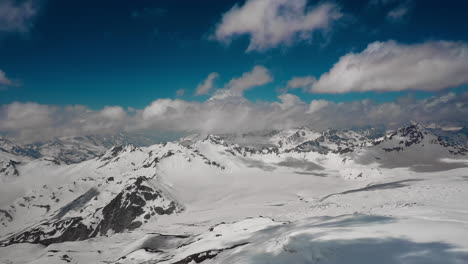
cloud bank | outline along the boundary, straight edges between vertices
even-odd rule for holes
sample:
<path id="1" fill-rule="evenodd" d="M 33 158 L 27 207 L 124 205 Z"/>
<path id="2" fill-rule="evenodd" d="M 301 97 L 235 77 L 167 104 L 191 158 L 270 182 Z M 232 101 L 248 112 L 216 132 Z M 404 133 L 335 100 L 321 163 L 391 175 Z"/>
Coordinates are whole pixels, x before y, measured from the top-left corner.
<path id="1" fill-rule="evenodd" d="M 437 123 L 443 125 L 466 125 L 468 120 L 468 93 L 460 94 L 448 93 L 443 96 L 419 100 L 410 97 L 403 97 L 395 102 L 379 103 L 369 100 L 337 103 L 324 100 L 303 101 L 295 95 L 284 94 L 279 97 L 279 102 L 251 102 L 242 98 L 222 100 L 208 100 L 204 102 L 187 101 L 176 99 L 157 99 L 145 108 L 128 111 L 118 106 L 109 106 L 97 111 L 79 105 L 69 106 L 56 106 L 33 103 L 11 103 L 0 107 L 0 133 L 25 142 L 29 142 L 63 136 L 78 136 L 94 134 L 114 134 L 118 132 L 145 132 L 218 133 L 246 132 L 276 129 L 283 129 L 301 126 L 310 126 L 316 129 L 363 127 L 377 125 L 396 127 L 406 124 L 412 120 L 423 123 Z"/>
<path id="2" fill-rule="evenodd" d="M 329 72 L 322 75 L 317 82 L 312 85 L 312 91 L 316 93 L 343 93 L 350 92 L 414 90 L 435 91 L 458 86 L 468 83 L 468 45 L 460 42 L 438 41 L 432 41 L 419 44 L 407 45 L 398 43 L 394 41 L 370 43 L 365 50 L 359 53 L 350 53 L 340 58 L 338 62 L 333 66 Z"/>
<path id="3" fill-rule="evenodd" d="M 247 0 L 243 6 L 236 5 L 222 16 L 221 22 L 217 26 L 214 35 L 215 39 L 222 42 L 230 42 L 234 37 L 247 34 L 250 38 L 250 43 L 246 52 L 255 51 L 264 51 L 282 45 L 290 45 L 296 41 L 307 40 L 311 40 L 315 32 L 324 31 L 329 30 L 332 24 L 342 16 L 342 15 L 337 5 L 327 2 L 319 4 L 312 8 L 307 5 L 307 0 Z"/>

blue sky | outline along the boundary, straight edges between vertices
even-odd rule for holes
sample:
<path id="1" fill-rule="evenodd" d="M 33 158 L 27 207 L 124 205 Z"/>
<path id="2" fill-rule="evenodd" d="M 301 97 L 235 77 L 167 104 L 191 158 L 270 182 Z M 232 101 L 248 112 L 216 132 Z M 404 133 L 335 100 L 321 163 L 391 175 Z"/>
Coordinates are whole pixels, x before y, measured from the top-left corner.
<path id="1" fill-rule="evenodd" d="M 0 133 L 25 139 L 48 136 L 76 135 L 137 129 L 167 129 L 177 131 L 219 131 L 219 127 L 255 129 L 278 128 L 302 125 L 343 127 L 378 123 L 399 124 L 413 120 L 429 123 L 466 124 L 468 111 L 468 24 L 465 19 L 468 2 L 456 0 L 437 1 L 429 0 L 290 0 L 186 1 L 146 0 L 132 1 L 128 0 L 72 1 L 50 0 L 0 0 Z M 347 121 L 362 118 L 360 124 Z M 225 120 L 238 120 L 227 125 Z M 269 125 L 272 121 L 283 125 Z M 353 115 L 342 115 L 343 111 Z"/>
<path id="2" fill-rule="evenodd" d="M 221 75 L 215 84 L 219 86 L 259 64 L 269 69 L 274 76 L 274 81 L 264 86 L 247 91 L 244 95 L 251 100 L 277 100 L 278 91 L 291 77 L 307 75 L 319 76 L 329 70 L 340 57 L 352 51 L 362 51 L 370 42 L 393 40 L 409 44 L 432 40 L 466 41 L 468 37 L 468 27 L 465 16 L 468 5 L 467 1 L 382 1 L 378 4 L 371 1 L 334 1 L 345 15 L 325 35 L 317 34 L 312 40 L 294 43 L 289 46 L 280 45 L 265 51 L 246 53 L 249 37 L 244 35 L 234 39 L 229 45 L 210 39 L 223 14 L 231 9 L 235 4 L 242 5 L 244 1 L 64 1 L 50 0 L 37 2 L 37 14 L 31 21 L 31 27 L 26 33 L 3 32 L 0 44 L 0 67 L 11 79 L 18 80 L 21 85 L 1 91 L 0 102 L 4 104 L 16 101 L 63 105 L 70 104 L 84 104 L 96 109 L 107 105 L 141 108 L 158 98 L 175 98 L 177 89 L 185 89 L 185 100 L 205 100 L 207 96 L 192 96 L 196 86 L 211 72 L 217 72 Z M 379 101 L 388 101 L 413 91 L 373 93 L 375 92 L 322 95 L 292 91 L 305 100 L 322 99 L 337 101 L 346 101 L 370 98 Z M 408 5 L 408 13 L 396 22 L 388 19 L 387 14 L 400 5 Z M 434 93 L 417 92 L 417 97 L 429 96 Z M 309 1 L 307 5 L 313 7 L 318 1 Z"/>

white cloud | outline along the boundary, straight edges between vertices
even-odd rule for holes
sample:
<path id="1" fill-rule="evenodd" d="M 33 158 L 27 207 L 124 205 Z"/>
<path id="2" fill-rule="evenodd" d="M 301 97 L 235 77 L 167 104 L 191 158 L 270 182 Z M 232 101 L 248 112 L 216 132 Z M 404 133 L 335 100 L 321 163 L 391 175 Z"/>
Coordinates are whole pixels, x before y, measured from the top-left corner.
<path id="1" fill-rule="evenodd" d="M 428 124 L 434 123 L 459 126 L 468 124 L 468 93 L 460 94 L 449 93 L 444 95 L 421 100 L 408 97 L 401 98 L 395 102 L 379 103 L 369 100 L 336 103 L 324 100 L 314 100 L 308 103 L 291 94 L 284 94 L 279 97 L 280 102 L 250 102 L 241 98 L 224 100 L 210 100 L 203 102 L 192 102 L 183 100 L 161 99 L 156 100 L 143 109 L 127 111 L 117 106 L 108 106 L 96 112 L 84 106 L 55 106 L 32 103 L 13 103 L 0 106 L 0 133 L 28 142 L 62 136 L 80 136 L 94 134 L 114 134 L 120 132 L 142 132 L 229 133 L 292 128 L 290 127 L 310 126 L 318 130 L 332 128 L 345 128 L 394 124 L 400 126 L 412 120 Z"/>
<path id="2" fill-rule="evenodd" d="M 390 91 L 413 90 L 435 91 L 468 83 L 468 45 L 464 43 L 443 41 L 433 41 L 420 44 L 406 45 L 391 41 L 385 42 L 376 42 L 369 44 L 367 48 L 360 53 L 350 53 L 340 58 L 328 73 L 323 74 L 316 83 L 312 85 L 312 91 L 316 93 L 337 93 L 375 91 Z"/>
<path id="3" fill-rule="evenodd" d="M 74 136 L 96 134 L 112 134 L 126 129 L 126 126 L 132 126 L 133 120 L 129 118 L 126 111 L 118 106 L 108 106 L 99 111 L 94 111 L 84 106 L 76 105 L 70 105 L 65 107 L 32 103 L 25 103 L 15 102 L 13 103 L 0 106 L 0 132 L 18 139 L 29 142 L 63 136 Z"/>
<path id="4" fill-rule="evenodd" d="M 301 106 L 305 104 L 304 103 L 298 96 L 286 93 L 279 96 L 277 97 L 280 99 L 281 103 L 277 103 L 278 106 L 283 110 L 290 109 L 297 106 Z"/>
<path id="5" fill-rule="evenodd" d="M 198 95 L 203 95 L 208 94 L 208 93 L 214 86 L 214 80 L 218 78 L 219 76 L 220 75 L 216 72 L 211 72 L 204 81 L 205 82 L 201 83 L 197 86 L 195 94 Z"/>
<path id="6" fill-rule="evenodd" d="M 0 89 L 10 86 L 15 86 L 16 84 L 16 83 L 12 81 L 12 80 L 8 78 L 4 71 L 0 70 Z"/>
<path id="7" fill-rule="evenodd" d="M 21 1 L 11 0 L 2 0 L 0 3 L 0 32 L 12 32 L 27 33 L 30 29 L 32 25 L 33 21 L 36 16 L 38 12 L 38 5 L 36 0 L 25 0 Z"/>
<path id="8" fill-rule="evenodd" d="M 256 66 L 249 72 L 245 72 L 241 77 L 231 79 L 224 87 L 223 89 L 217 90 L 215 94 L 209 99 L 223 99 L 235 97 L 242 97 L 245 90 L 248 90 L 258 86 L 264 85 L 270 83 L 273 79 L 269 71 L 265 67 L 261 66 Z"/>
<path id="9" fill-rule="evenodd" d="M 0 127 L 5 130 L 12 129 L 19 130 L 23 129 L 27 129 L 39 127 L 42 125 L 49 125 L 53 122 L 51 114 L 53 107 L 47 105 L 43 105 L 35 103 L 19 103 L 15 102 L 2 107 L 2 113 L 3 113 Z"/>
<path id="10" fill-rule="evenodd" d="M 184 109 L 186 105 L 185 101 L 180 100 L 164 99 L 158 99 L 145 108 L 142 113 L 143 120 L 145 120 L 163 117 L 164 115 L 168 115 L 172 113 L 180 112 Z"/>
<path id="11" fill-rule="evenodd" d="M 307 5 L 307 0 L 247 0 L 243 6 L 236 5 L 223 15 L 221 22 L 217 26 L 214 35 L 215 40 L 226 42 L 230 42 L 232 38 L 241 35 L 249 35 L 251 41 L 246 51 L 262 51 L 276 47 L 282 44 L 289 45 L 296 41 L 305 40 L 311 40 L 314 32 L 329 30 L 333 22 L 339 19 L 342 15 L 338 7 L 332 3 L 323 3 L 319 4 L 313 8 Z"/>
<path id="12" fill-rule="evenodd" d="M 308 109 L 307 113 L 313 113 L 317 112 L 322 109 L 326 107 L 330 104 L 330 102 L 325 100 L 320 99 L 318 100 L 312 100 L 309 105 L 309 109 Z"/>
<path id="13" fill-rule="evenodd" d="M 315 77 L 311 76 L 306 76 L 302 77 L 294 77 L 290 80 L 287 83 L 286 89 L 296 89 L 300 88 L 304 90 L 305 91 L 310 91 L 313 84 L 317 82 L 317 80 Z"/>
<path id="14" fill-rule="evenodd" d="M 110 120 L 124 120 L 127 115 L 126 111 L 121 107 L 119 106 L 107 106 L 102 109 L 104 110 L 99 111 L 99 113 L 101 116 L 106 118 Z"/>

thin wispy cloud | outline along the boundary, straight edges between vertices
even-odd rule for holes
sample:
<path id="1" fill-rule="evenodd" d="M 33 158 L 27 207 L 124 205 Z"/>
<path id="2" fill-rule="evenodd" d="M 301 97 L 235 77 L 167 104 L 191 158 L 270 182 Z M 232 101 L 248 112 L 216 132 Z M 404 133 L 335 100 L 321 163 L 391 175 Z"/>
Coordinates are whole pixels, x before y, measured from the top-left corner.
<path id="1" fill-rule="evenodd" d="M 409 7 L 405 6 L 400 6 L 392 10 L 388 13 L 387 18 L 393 21 L 399 21 L 403 19 L 409 12 Z"/>
<path id="2" fill-rule="evenodd" d="M 294 77 L 288 81 L 286 86 L 286 90 L 295 89 L 301 89 L 306 92 L 310 92 L 311 90 L 312 85 L 316 83 L 317 81 L 318 80 L 314 77 L 312 76 L 305 76 L 301 77 Z"/>
<path id="3" fill-rule="evenodd" d="M 262 66 L 255 66 L 251 71 L 245 72 L 242 76 L 232 79 L 225 85 L 223 89 L 218 89 L 215 93 L 210 99 L 223 99 L 237 97 L 242 97 L 245 91 L 251 89 L 255 87 L 264 85 L 269 83 L 273 81 L 273 78 L 268 69 Z"/>
<path id="4" fill-rule="evenodd" d="M 180 97 L 185 95 L 185 89 L 178 89 L 176 92 L 176 96 Z"/>
<path id="5" fill-rule="evenodd" d="M 205 95 L 209 93 L 214 87 L 214 82 L 219 76 L 220 75 L 216 72 L 211 72 L 204 81 L 197 86 L 196 90 L 195 95 Z"/>
<path id="6" fill-rule="evenodd" d="M 26 0 L 22 1 L 10 0 L 2 0 L 0 3 L 0 32 L 13 33 L 26 33 L 30 30 L 33 25 L 33 22 L 39 11 L 39 6 L 38 1 L 34 0 Z"/>
<path id="7" fill-rule="evenodd" d="M 3 89 L 5 89 L 12 86 L 17 86 L 18 84 L 18 83 L 12 80 L 8 77 L 4 71 L 0 70 L 0 90 Z"/>
<path id="8" fill-rule="evenodd" d="M 387 13 L 386 18 L 389 21 L 396 22 L 400 22 L 404 20 L 408 17 L 410 12 L 413 7 L 413 0 L 370 0 L 368 6 L 375 8 L 380 8 L 386 10 Z"/>

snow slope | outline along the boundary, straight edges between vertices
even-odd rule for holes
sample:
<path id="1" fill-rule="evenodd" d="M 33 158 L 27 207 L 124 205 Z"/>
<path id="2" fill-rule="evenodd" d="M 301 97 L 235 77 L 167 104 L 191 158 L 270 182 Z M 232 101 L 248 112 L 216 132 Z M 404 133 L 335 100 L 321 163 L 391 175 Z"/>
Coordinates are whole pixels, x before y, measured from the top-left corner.
<path id="1" fill-rule="evenodd" d="M 422 126 L 412 125 L 389 133 L 383 137 L 375 139 L 353 131 L 331 131 L 315 132 L 306 128 L 263 134 L 262 144 L 248 144 L 245 136 L 239 144 L 233 136 L 211 135 L 200 139 L 192 138 L 140 148 L 132 145 L 112 147 L 102 157 L 71 165 L 52 159 L 35 159 L 16 165 L 19 175 L 1 185 L 0 226 L 0 263 L 283 263 L 468 263 L 468 210 L 464 203 L 468 198 L 468 159 L 464 147 L 449 144 Z"/>

